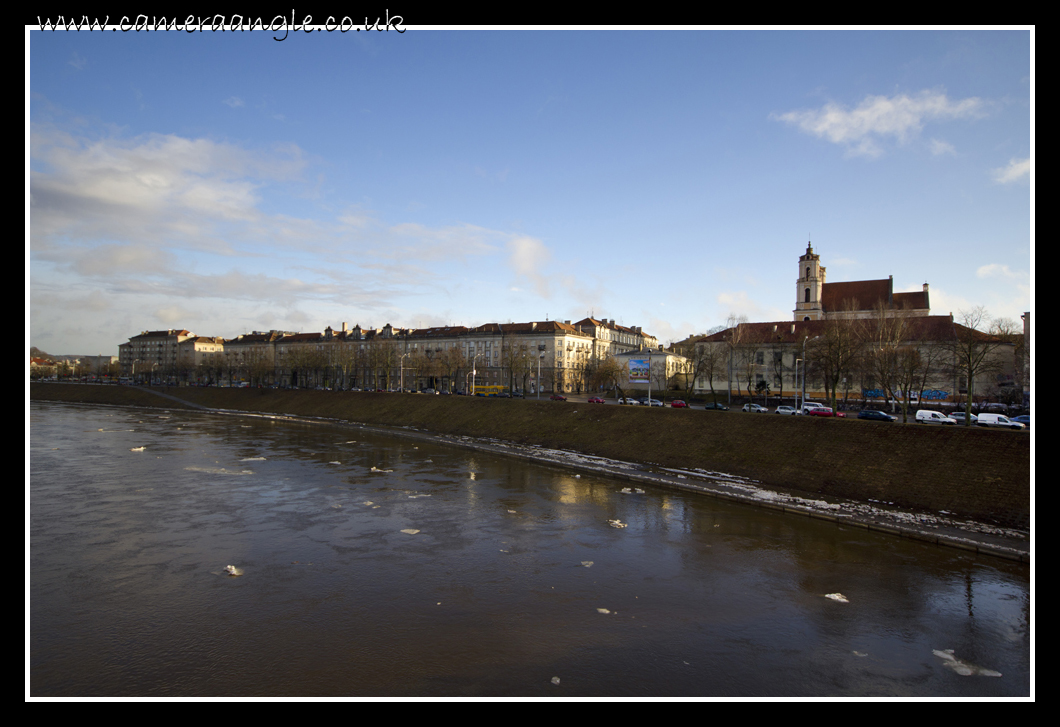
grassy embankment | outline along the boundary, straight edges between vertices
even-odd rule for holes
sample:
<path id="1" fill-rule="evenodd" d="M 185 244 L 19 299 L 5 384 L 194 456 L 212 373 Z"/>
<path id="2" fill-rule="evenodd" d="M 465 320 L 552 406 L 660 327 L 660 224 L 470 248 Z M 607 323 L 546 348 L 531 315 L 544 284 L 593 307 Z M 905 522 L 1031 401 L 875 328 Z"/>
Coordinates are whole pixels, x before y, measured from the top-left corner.
<path id="1" fill-rule="evenodd" d="M 812 494 L 827 494 L 859 500 L 872 499 L 1017 527 L 1028 527 L 1030 506 L 1030 434 L 969 428 L 746 414 L 726 412 L 590 405 L 581 403 L 373 393 L 172 387 L 157 390 L 204 407 L 339 419 L 381 426 L 410 426 L 435 433 L 494 438 L 664 466 L 726 472 L 756 479 L 769 487 Z M 31 398 L 89 403 L 178 408 L 178 403 L 137 387 L 32 384 Z"/>

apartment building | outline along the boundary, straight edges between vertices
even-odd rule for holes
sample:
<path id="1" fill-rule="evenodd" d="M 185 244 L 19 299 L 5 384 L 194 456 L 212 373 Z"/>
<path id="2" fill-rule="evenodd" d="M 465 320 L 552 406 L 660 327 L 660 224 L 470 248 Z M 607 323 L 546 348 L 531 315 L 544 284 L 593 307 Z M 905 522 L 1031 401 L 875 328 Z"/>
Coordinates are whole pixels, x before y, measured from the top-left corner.
<path id="1" fill-rule="evenodd" d="M 119 363 L 123 376 L 129 376 L 139 381 L 151 381 L 161 377 L 174 377 L 179 369 L 180 343 L 195 337 L 190 331 L 182 329 L 170 329 L 155 331 L 144 331 L 140 334 L 131 338 L 125 343 L 119 345 Z"/>

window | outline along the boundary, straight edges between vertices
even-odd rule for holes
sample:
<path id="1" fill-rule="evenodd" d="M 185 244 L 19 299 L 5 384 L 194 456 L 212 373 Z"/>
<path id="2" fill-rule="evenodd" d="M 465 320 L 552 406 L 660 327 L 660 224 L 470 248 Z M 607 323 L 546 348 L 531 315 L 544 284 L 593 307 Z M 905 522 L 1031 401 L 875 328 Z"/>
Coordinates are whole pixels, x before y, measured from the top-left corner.
<path id="1" fill-rule="evenodd" d="M 810 289 L 806 287 L 805 291 L 804 302 L 809 303 L 810 301 Z"/>

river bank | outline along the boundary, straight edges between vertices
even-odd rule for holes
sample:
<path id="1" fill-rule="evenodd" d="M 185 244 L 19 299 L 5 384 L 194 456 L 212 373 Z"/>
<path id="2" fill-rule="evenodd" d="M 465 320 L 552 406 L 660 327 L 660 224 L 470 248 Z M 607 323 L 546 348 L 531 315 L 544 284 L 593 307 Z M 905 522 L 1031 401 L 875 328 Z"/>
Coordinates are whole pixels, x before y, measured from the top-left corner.
<path id="1" fill-rule="evenodd" d="M 31 384 L 30 399 L 95 404 L 203 409 L 306 418 L 396 430 L 410 436 L 433 436 L 461 446 L 483 447 L 558 465 L 601 471 L 631 480 L 681 488 L 825 518 L 1023 560 L 1029 559 L 1031 480 L 1030 436 L 1026 433 L 789 417 L 754 416 L 737 413 L 632 408 L 563 402 L 343 392 L 169 387 L 150 388 L 59 384 Z"/>

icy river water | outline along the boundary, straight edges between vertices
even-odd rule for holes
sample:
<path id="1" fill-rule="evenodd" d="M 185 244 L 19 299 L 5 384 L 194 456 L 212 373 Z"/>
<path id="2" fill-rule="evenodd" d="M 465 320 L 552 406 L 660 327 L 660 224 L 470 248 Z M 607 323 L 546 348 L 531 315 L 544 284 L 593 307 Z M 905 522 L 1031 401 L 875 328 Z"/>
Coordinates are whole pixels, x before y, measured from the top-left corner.
<path id="1" fill-rule="evenodd" d="M 30 696 L 231 697 L 1025 697 L 1031 694 L 1031 598 L 1029 565 L 680 492 L 630 487 L 628 483 L 526 461 L 339 426 L 222 415 L 32 403 L 29 410 L 29 482 L 28 675 Z"/>

